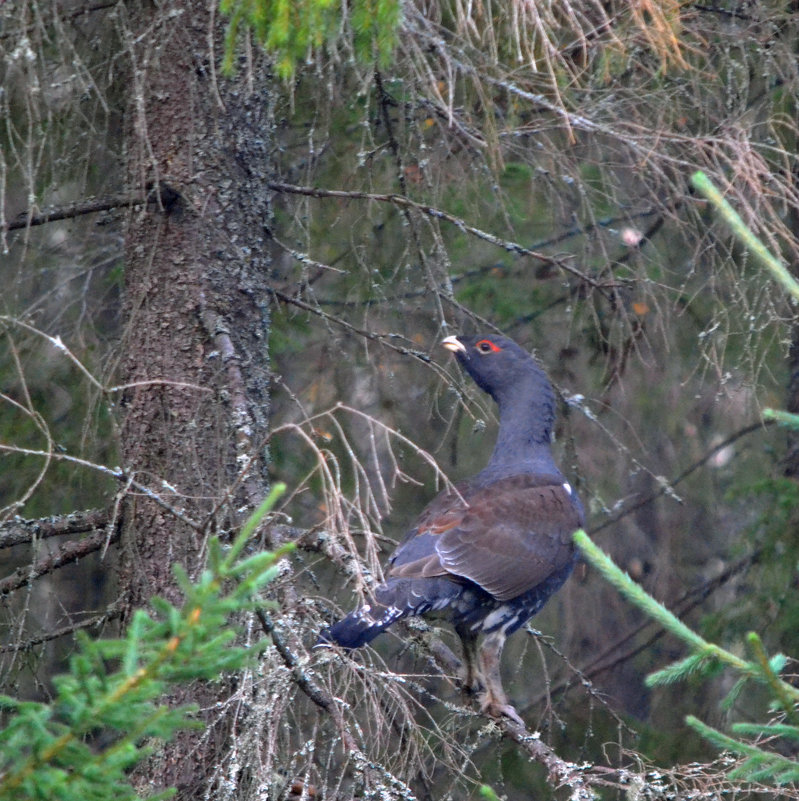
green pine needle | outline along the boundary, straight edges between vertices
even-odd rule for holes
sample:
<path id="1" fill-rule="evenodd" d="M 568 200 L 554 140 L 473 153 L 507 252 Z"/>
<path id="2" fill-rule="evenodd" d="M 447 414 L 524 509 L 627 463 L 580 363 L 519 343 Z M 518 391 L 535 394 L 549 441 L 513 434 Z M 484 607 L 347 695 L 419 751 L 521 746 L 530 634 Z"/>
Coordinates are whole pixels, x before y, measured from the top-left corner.
<path id="1" fill-rule="evenodd" d="M 741 243 L 763 263 L 773 276 L 795 299 L 799 300 L 799 284 L 781 260 L 775 257 L 745 224 L 739 215 L 710 180 L 703 172 L 699 171 L 692 175 L 691 182 L 696 189 L 703 194 L 720 213 Z"/>
<path id="2" fill-rule="evenodd" d="M 687 657 L 647 676 L 645 682 L 649 686 L 665 685 L 696 678 L 707 679 L 718 672 L 721 666 L 720 661 L 715 656 L 704 653 L 698 653 Z"/>
<path id="3" fill-rule="evenodd" d="M 333 47 L 343 37 L 349 37 L 352 48 L 359 61 L 384 68 L 392 62 L 402 15 L 402 0 L 352 0 L 345 4 L 330 0 L 221 0 L 220 9 L 229 19 L 222 67 L 225 74 L 231 74 L 235 68 L 238 41 L 242 30 L 250 31 L 261 46 L 272 55 L 275 70 L 282 79 L 289 80 L 293 77 L 297 66 L 328 46 Z"/>

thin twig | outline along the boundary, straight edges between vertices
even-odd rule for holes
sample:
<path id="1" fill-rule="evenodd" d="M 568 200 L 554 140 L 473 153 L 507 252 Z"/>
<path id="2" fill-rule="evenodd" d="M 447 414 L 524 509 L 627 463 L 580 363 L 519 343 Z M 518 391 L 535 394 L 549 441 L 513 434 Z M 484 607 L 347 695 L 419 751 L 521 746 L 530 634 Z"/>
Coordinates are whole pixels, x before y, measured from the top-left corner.
<path id="1" fill-rule="evenodd" d="M 109 605 L 105 612 L 86 619 L 31 638 L 24 641 L 0 646 L 0 653 L 11 653 L 26 652 L 37 646 L 56 639 L 73 634 L 77 631 L 102 625 L 119 617 L 122 610 L 122 604 L 118 600 Z"/>
<path id="2" fill-rule="evenodd" d="M 379 343 L 402 355 L 410 356 L 429 365 L 433 364 L 430 356 L 422 351 L 396 344 L 393 340 L 404 339 L 401 335 L 388 333 L 384 334 L 374 332 L 359 327 L 339 317 L 332 315 L 305 301 L 275 289 L 267 290 L 277 299 L 284 303 L 290 304 L 314 314 L 345 329 L 351 333 Z"/>
<path id="3" fill-rule="evenodd" d="M 460 230 L 492 244 L 506 251 L 517 255 L 528 256 L 548 265 L 554 266 L 574 276 L 590 286 L 604 292 L 605 286 L 565 261 L 528 248 L 518 243 L 503 239 L 466 223 L 463 219 L 432 206 L 414 201 L 402 195 L 392 193 L 384 194 L 355 191 L 329 190 L 306 186 L 300 186 L 279 182 L 268 182 L 268 187 L 274 191 L 319 198 L 356 199 L 388 203 L 402 209 L 414 209 L 433 218 L 442 220 L 451 224 Z"/>
<path id="4" fill-rule="evenodd" d="M 191 518 L 184 512 L 175 508 L 153 490 L 136 481 L 124 470 L 120 468 L 110 468 L 104 465 L 97 464 L 81 458 L 57 452 L 51 453 L 39 450 L 23 448 L 0 443 L 0 452 L 14 453 L 24 455 L 50 458 L 55 461 L 64 461 L 88 468 L 121 482 L 129 482 L 133 488 L 155 502 L 182 522 L 199 532 L 203 531 L 203 526 Z"/>
<path id="5" fill-rule="evenodd" d="M 704 464 L 715 455 L 739 439 L 755 431 L 761 430 L 773 424 L 775 420 L 763 419 L 742 428 L 711 448 L 697 460 L 668 482 L 662 482 L 658 490 L 628 506 L 599 524 L 587 530 L 588 534 L 593 537 L 597 533 L 614 524 L 623 518 L 649 504 L 663 496 L 672 493 L 674 488 Z"/>

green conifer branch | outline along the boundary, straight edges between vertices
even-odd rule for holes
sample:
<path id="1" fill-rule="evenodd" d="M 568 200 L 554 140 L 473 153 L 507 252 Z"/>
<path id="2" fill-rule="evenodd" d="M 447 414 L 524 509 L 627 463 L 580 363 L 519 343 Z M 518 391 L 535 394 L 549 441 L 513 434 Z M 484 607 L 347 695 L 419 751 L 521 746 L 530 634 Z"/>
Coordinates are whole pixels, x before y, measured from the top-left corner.
<path id="1" fill-rule="evenodd" d="M 775 671 L 775 666 L 783 667 L 787 660 L 782 655 L 778 655 L 770 660 L 766 653 L 759 635 L 754 632 L 749 632 L 746 637 L 747 643 L 755 661 L 759 666 L 761 675 L 765 680 L 772 692 L 773 696 L 777 701 L 789 720 L 793 723 L 799 722 L 795 708 L 799 698 L 799 689 L 781 680 Z"/>
<path id="2" fill-rule="evenodd" d="M 795 299 L 799 301 L 799 283 L 780 260 L 771 253 L 761 241 L 746 225 L 739 215 L 705 174 L 698 170 L 691 176 L 691 182 L 696 189 L 704 195 L 721 214 L 741 243 L 763 263 L 776 279 Z"/>
<path id="3" fill-rule="evenodd" d="M 652 617 L 666 629 L 685 642 L 696 651 L 692 661 L 680 663 L 685 669 L 679 672 L 690 672 L 698 670 L 703 662 L 709 666 L 718 660 L 744 672 L 749 672 L 749 663 L 707 641 L 682 622 L 662 604 L 657 601 L 623 571 L 599 548 L 593 543 L 585 532 L 581 530 L 574 533 L 574 541 L 588 561 L 615 587 L 629 600 Z"/>
<path id="4" fill-rule="evenodd" d="M 779 654 L 769 658 L 758 635 L 752 632 L 747 635 L 747 644 L 753 657 L 752 661 L 744 660 L 717 645 L 708 642 L 675 617 L 670 611 L 650 596 L 593 543 L 584 531 L 576 531 L 573 539 L 588 562 L 594 567 L 629 600 L 690 646 L 694 653 L 646 677 L 648 685 L 684 680 L 694 674 L 706 679 L 712 671 L 722 666 L 732 667 L 742 676 L 734 691 L 739 692 L 746 680 L 755 679 L 767 687 L 790 723 L 768 724 L 740 724 L 732 728 L 736 734 L 760 738 L 779 737 L 799 741 L 799 726 L 795 725 L 799 700 L 799 689 L 780 678 L 778 674 L 787 662 L 787 658 Z M 730 777 L 781 784 L 799 780 L 799 763 L 774 751 L 767 751 L 757 745 L 741 741 L 720 732 L 689 715 L 685 720 L 688 724 L 717 747 L 729 750 L 745 758 L 743 764 L 730 773 Z"/>
<path id="5" fill-rule="evenodd" d="M 746 677 L 754 678 L 770 686 L 789 707 L 799 702 L 799 689 L 779 678 L 762 648 L 759 637 L 754 633 L 748 634 L 748 643 L 757 655 L 755 661 L 747 661 L 713 643 L 708 642 L 680 620 L 663 605 L 654 599 L 625 573 L 599 548 L 590 539 L 584 531 L 576 531 L 573 538 L 588 561 L 614 586 L 629 600 L 652 617 L 666 629 L 685 642 L 695 651 L 692 655 L 648 677 L 648 683 L 664 683 L 681 679 L 692 673 L 703 674 L 705 666 L 712 666 L 717 663 L 731 667 Z M 776 664 L 782 660 L 777 657 L 772 660 Z"/>
<path id="6" fill-rule="evenodd" d="M 85 635 L 78 638 L 78 650 L 70 662 L 70 672 L 54 679 L 54 700 L 47 704 L 0 697 L 0 708 L 6 709 L 8 724 L 0 733 L 0 800 L 50 797 L 64 799 L 113 798 L 118 801 L 137 798 L 124 773 L 148 753 L 139 743 L 143 738 L 170 739 L 179 729 L 198 724 L 191 718 L 196 708 L 188 705 L 174 709 L 157 702 L 168 686 L 196 679 L 214 679 L 225 671 L 242 667 L 266 646 L 265 641 L 248 648 L 230 646 L 236 632 L 227 624 L 231 614 L 257 606 L 257 590 L 275 575 L 277 561 L 292 548 L 290 544 L 276 551 L 239 558 L 254 532 L 285 488 L 277 485 L 261 507 L 251 516 L 226 553 L 216 539 L 209 550 L 215 554 L 198 580 L 192 583 L 178 565 L 174 572 L 185 597 L 179 608 L 157 598 L 152 600 L 153 615 L 137 609 L 124 639 L 91 640 Z M 97 751 L 86 742 L 88 736 L 102 733 L 107 745 Z M 116 671 L 109 671 L 109 663 L 120 664 Z"/>
<path id="7" fill-rule="evenodd" d="M 763 410 L 763 418 L 767 420 L 771 419 L 776 421 L 780 424 L 795 429 L 799 429 L 799 415 L 790 413 L 786 411 L 767 408 Z"/>
<path id="8" fill-rule="evenodd" d="M 743 779 L 751 781 L 765 781 L 777 784 L 785 784 L 799 780 L 799 764 L 791 759 L 773 751 L 766 751 L 755 745 L 738 740 L 723 733 L 688 714 L 685 721 L 688 725 L 717 747 L 745 757 L 745 762 L 730 772 L 730 779 Z M 753 734 L 757 727 L 752 727 Z"/>

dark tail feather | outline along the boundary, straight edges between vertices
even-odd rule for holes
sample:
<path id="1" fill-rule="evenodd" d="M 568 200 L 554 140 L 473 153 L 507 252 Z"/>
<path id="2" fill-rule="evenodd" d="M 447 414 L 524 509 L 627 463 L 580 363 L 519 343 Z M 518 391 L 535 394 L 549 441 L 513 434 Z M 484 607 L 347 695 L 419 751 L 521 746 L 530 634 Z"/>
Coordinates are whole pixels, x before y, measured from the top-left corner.
<path id="1" fill-rule="evenodd" d="M 327 644 L 336 644 L 344 648 L 351 649 L 360 647 L 368 643 L 376 637 L 395 621 L 409 614 L 413 610 L 404 610 L 391 606 L 384 606 L 380 604 L 367 604 L 357 609 L 336 623 L 324 630 L 320 634 L 318 645 Z"/>
<path id="2" fill-rule="evenodd" d="M 377 588 L 375 594 L 376 602 L 362 606 L 320 633 L 318 645 L 335 644 L 348 649 L 358 648 L 368 643 L 399 619 L 409 616 L 420 615 L 434 608 L 441 609 L 449 604 L 459 591 L 459 586 L 448 579 L 416 579 L 394 578 Z"/>

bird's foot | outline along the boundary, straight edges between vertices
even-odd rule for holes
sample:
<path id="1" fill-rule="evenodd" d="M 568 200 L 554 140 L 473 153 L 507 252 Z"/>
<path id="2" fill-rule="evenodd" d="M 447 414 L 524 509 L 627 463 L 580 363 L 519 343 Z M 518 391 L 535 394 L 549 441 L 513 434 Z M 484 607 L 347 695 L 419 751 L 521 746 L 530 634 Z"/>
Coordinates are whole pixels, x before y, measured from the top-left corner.
<path id="1" fill-rule="evenodd" d="M 504 698 L 498 698 L 490 693 L 485 693 L 481 699 L 481 711 L 485 714 L 497 719 L 506 717 L 523 727 L 526 725 L 513 706 Z"/>

